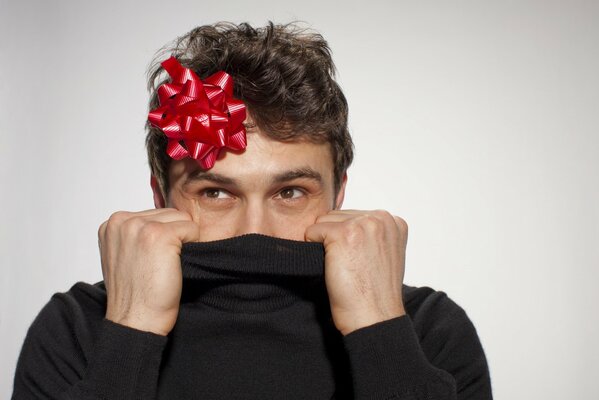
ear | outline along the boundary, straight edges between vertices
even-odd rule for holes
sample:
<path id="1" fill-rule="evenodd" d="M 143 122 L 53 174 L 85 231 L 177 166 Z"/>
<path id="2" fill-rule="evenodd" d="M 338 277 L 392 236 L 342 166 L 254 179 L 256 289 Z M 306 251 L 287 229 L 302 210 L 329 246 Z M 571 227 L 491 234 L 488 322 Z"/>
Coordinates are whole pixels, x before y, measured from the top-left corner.
<path id="1" fill-rule="evenodd" d="M 154 204 L 156 208 L 165 208 L 166 204 L 164 197 L 160 188 L 160 186 L 157 179 L 154 175 L 151 175 L 151 178 L 150 183 L 153 193 Z"/>
<path id="2" fill-rule="evenodd" d="M 347 173 L 344 173 L 340 187 L 336 197 L 335 204 L 335 208 L 333 209 L 337 210 L 341 209 L 344 199 L 347 180 Z"/>

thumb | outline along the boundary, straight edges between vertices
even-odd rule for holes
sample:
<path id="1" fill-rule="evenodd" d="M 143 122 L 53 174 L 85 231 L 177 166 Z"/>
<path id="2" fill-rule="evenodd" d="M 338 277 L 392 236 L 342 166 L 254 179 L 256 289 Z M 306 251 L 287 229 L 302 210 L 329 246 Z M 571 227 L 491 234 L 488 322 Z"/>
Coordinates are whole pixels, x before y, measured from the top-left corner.
<path id="1" fill-rule="evenodd" d="M 175 222 L 171 222 L 170 224 L 175 234 L 181 243 L 196 242 L 200 241 L 201 234 L 200 233 L 200 225 L 192 221 L 177 221 Z"/>
<path id="2" fill-rule="evenodd" d="M 308 242 L 317 242 L 325 244 L 330 237 L 334 227 L 335 223 L 333 222 L 322 222 L 311 225 L 306 229 L 305 234 L 305 240 Z"/>

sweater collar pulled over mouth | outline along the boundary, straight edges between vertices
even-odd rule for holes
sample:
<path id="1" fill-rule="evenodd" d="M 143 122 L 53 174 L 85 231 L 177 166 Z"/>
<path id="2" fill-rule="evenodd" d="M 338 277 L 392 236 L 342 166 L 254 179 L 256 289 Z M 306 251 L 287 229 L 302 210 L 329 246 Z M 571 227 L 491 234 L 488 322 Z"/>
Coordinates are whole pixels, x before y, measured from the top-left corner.
<path id="1" fill-rule="evenodd" d="M 277 238 L 253 233 L 216 241 L 187 243 L 182 246 L 181 261 L 184 282 L 182 298 L 182 302 L 200 302 L 212 307 L 231 312 L 268 312 L 286 307 L 297 301 L 308 301 L 321 303 L 326 300 L 326 291 L 324 283 L 324 246 L 320 243 L 304 242 Z"/>

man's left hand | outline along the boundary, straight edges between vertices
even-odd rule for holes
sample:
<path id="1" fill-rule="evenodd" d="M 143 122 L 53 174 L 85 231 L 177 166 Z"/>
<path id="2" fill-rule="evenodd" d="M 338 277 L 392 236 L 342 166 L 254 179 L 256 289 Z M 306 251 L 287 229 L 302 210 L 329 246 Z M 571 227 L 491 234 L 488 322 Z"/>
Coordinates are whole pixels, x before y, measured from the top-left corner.
<path id="1" fill-rule="evenodd" d="M 338 330 L 344 335 L 379 322 L 405 315 L 402 297 L 402 285 L 403 281 L 408 228 L 404 220 L 385 211 L 334 210 L 317 218 L 315 224 L 307 227 L 305 235 L 307 241 L 323 243 L 325 250 L 325 278 L 333 319 Z"/>

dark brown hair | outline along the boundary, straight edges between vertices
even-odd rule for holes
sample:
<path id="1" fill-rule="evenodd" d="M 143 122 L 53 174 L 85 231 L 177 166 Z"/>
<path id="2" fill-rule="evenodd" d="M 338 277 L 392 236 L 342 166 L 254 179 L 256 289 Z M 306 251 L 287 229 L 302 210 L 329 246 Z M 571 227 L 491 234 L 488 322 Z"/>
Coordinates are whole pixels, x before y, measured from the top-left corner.
<path id="1" fill-rule="evenodd" d="M 202 79 L 222 69 L 234 78 L 234 95 L 245 103 L 252 122 L 271 138 L 282 141 L 307 140 L 316 143 L 329 143 L 333 160 L 335 192 L 339 190 L 342 177 L 353 160 L 353 144 L 348 129 L 348 108 L 346 98 L 334 79 L 335 69 L 328 44 L 320 34 L 300 27 L 297 23 L 278 25 L 271 23 L 262 28 L 255 28 L 246 23 L 238 24 L 221 22 L 217 24 L 197 27 L 160 51 L 151 65 L 148 75 L 148 88 L 150 92 L 150 110 L 159 107 L 157 88 L 168 80 L 160 63 L 171 55 L 177 58 L 182 65 L 193 70 Z M 163 131 L 146 123 L 146 144 L 152 174 L 157 178 L 163 194 L 167 197 L 169 188 L 168 173 L 170 158 L 166 153 L 167 141 Z"/>

